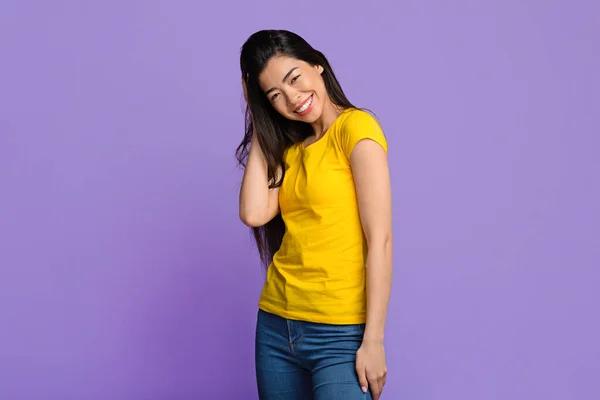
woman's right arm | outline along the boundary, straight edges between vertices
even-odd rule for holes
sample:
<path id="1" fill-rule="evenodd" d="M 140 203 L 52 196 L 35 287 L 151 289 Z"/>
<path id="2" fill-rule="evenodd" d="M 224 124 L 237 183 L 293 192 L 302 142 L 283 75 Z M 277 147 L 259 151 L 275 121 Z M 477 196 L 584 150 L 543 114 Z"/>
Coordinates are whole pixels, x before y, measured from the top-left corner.
<path id="1" fill-rule="evenodd" d="M 242 222 L 249 227 L 259 227 L 265 225 L 279 213 L 279 205 L 278 198 L 279 188 L 270 189 L 267 171 L 267 164 L 266 160 L 255 135 L 253 135 L 241 186 L 239 204 L 239 215 Z"/>

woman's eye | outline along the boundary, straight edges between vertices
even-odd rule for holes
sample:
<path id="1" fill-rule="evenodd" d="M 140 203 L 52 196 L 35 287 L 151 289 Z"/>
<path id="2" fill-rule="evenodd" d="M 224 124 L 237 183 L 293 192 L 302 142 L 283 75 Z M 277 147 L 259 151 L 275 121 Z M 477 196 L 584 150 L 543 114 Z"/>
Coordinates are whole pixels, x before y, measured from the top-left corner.
<path id="1" fill-rule="evenodd" d="M 278 95 L 279 94 L 276 94 L 272 96 L 271 99 L 273 102 L 275 100 Z"/>
<path id="2" fill-rule="evenodd" d="M 294 77 L 291 81 L 292 85 L 300 76 L 299 74 L 298 76 Z"/>

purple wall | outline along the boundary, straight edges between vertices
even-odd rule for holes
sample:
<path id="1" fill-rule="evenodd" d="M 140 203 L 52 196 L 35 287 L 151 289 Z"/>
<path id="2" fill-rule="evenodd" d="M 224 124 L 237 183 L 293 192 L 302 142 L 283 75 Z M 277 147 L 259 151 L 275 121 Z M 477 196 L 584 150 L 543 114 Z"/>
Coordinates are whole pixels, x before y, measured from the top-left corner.
<path id="1" fill-rule="evenodd" d="M 591 400 L 600 398 L 600 105 L 599 6 L 581 1 L 404 1 L 398 6 L 351 6 L 345 1 L 309 3 L 221 1 L 206 7 L 191 1 L 2 1 L 0 5 L 0 398 L 8 400 L 103 400 L 256 399 L 253 366 L 253 336 L 258 295 L 263 276 L 247 230 L 237 219 L 239 174 L 232 155 L 242 135 L 241 93 L 238 62 L 239 48 L 254 29 L 283 27 L 299 32 L 329 56 L 351 100 L 376 112 L 389 138 L 394 191 L 395 278 L 386 339 L 390 372 L 385 399 L 436 400 Z"/>

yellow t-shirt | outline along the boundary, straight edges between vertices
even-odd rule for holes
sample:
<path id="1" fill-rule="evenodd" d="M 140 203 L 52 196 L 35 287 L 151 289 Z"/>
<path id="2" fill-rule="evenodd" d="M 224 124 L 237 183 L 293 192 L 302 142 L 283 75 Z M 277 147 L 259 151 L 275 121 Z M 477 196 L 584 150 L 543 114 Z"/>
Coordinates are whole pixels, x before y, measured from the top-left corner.
<path id="1" fill-rule="evenodd" d="M 307 146 L 301 143 L 295 144 L 288 148 L 284 156 L 285 174 L 279 194 L 280 211 L 286 227 L 282 243 L 267 271 L 266 281 L 261 294 L 259 309 L 291 319 L 333 324 L 351 324 L 364 323 L 366 316 L 366 280 L 365 269 L 367 249 L 360 219 L 354 182 L 349 159 L 354 146 L 362 139 L 373 139 L 387 151 L 387 141 L 376 119 L 369 113 L 356 109 L 347 109 L 339 116 L 318 141 Z"/>

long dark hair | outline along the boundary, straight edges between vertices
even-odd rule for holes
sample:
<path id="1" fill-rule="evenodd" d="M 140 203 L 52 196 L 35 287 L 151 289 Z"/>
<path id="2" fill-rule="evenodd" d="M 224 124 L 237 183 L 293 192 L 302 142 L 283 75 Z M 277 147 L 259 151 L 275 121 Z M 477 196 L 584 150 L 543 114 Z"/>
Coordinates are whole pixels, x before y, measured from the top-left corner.
<path id="1" fill-rule="evenodd" d="M 283 156 L 286 149 L 291 145 L 302 141 L 314 134 L 311 125 L 303 122 L 290 120 L 284 117 L 275 110 L 261 90 L 258 78 L 269 60 L 275 56 L 283 55 L 301 60 L 313 66 L 320 65 L 323 69 L 322 76 L 329 96 L 333 104 L 343 109 L 355 108 L 345 95 L 325 55 L 311 46 L 306 40 L 294 33 L 284 30 L 261 30 L 251 35 L 244 44 L 241 50 L 240 61 L 241 72 L 246 84 L 248 102 L 245 113 L 245 133 L 242 141 L 236 150 L 236 158 L 242 167 L 246 166 L 250 144 L 254 133 L 265 156 L 268 167 L 269 188 L 279 187 L 283 180 L 283 172 L 279 178 L 276 174 L 279 167 L 284 172 Z M 277 216 L 263 226 L 252 229 L 260 257 L 265 267 L 269 267 L 275 253 L 280 247 L 286 229 L 280 213 Z"/>

